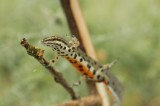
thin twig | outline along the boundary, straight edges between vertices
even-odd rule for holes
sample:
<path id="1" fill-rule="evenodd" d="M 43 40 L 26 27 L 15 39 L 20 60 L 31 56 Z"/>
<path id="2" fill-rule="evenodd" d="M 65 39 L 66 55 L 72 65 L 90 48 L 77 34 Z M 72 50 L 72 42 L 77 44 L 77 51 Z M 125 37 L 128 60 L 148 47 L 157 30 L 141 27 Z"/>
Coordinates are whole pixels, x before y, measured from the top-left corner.
<path id="1" fill-rule="evenodd" d="M 52 105 L 55 106 L 102 106 L 102 104 L 101 100 L 99 96 L 93 95 L 95 96 L 91 96 L 80 98 L 82 99 L 75 100 L 60 104 L 56 105 Z"/>
<path id="2" fill-rule="evenodd" d="M 43 53 L 44 55 L 44 50 L 42 50 L 33 46 L 29 44 L 27 40 L 24 38 L 21 40 L 21 45 L 26 49 L 28 54 L 31 56 L 32 56 L 41 64 L 51 73 L 57 83 L 61 84 L 66 90 L 70 95 L 72 98 L 73 99 L 77 99 L 77 97 L 74 90 L 73 89 L 63 77 L 63 75 L 59 72 L 54 69 L 49 63 L 48 60 L 47 62 L 45 58 L 44 60 Z"/>

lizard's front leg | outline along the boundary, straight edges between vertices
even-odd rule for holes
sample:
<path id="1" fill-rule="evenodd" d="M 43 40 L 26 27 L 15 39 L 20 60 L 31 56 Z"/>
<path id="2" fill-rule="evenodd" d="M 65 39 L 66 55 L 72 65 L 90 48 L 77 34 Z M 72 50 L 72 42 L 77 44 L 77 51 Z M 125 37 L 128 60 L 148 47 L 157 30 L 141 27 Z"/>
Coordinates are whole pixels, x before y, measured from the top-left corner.
<path id="1" fill-rule="evenodd" d="M 76 49 L 80 44 L 80 43 L 76 37 L 74 37 L 70 40 L 72 41 L 69 41 L 69 45 L 70 44 L 72 49 Z"/>
<path id="2" fill-rule="evenodd" d="M 53 64 L 58 60 L 59 56 L 58 54 L 56 57 L 55 56 L 52 60 L 51 59 L 49 63 L 52 64 Z"/>

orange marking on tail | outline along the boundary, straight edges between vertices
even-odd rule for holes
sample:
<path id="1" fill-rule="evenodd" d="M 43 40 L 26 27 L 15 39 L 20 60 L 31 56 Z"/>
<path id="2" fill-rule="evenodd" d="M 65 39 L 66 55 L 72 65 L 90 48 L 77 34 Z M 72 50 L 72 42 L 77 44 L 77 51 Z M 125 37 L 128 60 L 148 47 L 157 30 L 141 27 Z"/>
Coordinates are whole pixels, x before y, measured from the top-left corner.
<path id="1" fill-rule="evenodd" d="M 107 91 L 109 95 L 112 95 L 112 93 L 110 89 L 108 87 L 108 83 L 109 82 L 105 81 L 104 82 L 107 87 Z"/>

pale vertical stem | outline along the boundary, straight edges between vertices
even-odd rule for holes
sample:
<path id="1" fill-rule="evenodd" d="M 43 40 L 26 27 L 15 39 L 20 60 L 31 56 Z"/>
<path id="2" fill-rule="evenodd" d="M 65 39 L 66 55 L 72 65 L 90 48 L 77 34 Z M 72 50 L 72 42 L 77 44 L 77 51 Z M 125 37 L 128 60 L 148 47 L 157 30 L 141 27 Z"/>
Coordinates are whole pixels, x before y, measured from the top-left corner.
<path id="1" fill-rule="evenodd" d="M 78 2 L 78 0 L 70 0 L 71 2 L 71 7 L 73 11 L 73 13 L 75 20 L 77 23 L 77 24 L 79 31 L 82 41 L 83 44 L 87 54 L 93 58 L 97 60 L 93 45 L 92 44 L 89 34 L 89 33 L 86 26 L 83 18 L 82 15 Z M 109 106 L 109 101 L 105 85 L 102 83 L 97 83 L 96 86 L 99 93 L 102 98 L 102 102 L 103 106 Z"/>

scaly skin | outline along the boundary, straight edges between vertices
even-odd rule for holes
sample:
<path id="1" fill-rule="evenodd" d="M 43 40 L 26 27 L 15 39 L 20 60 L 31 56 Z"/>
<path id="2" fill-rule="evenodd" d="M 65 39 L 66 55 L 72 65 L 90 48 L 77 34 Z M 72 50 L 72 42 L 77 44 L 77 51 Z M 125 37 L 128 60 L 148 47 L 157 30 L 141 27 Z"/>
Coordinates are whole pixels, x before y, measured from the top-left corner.
<path id="1" fill-rule="evenodd" d="M 109 70 L 109 68 L 117 61 L 114 61 L 110 64 L 103 66 L 90 57 L 88 56 L 78 48 L 79 44 L 79 42 L 74 36 L 71 41 L 67 41 L 61 37 L 57 36 L 50 36 L 52 37 L 47 37 L 42 40 L 41 42 L 43 45 L 51 47 L 54 50 L 52 51 L 56 51 L 58 55 L 52 62 L 56 62 L 56 61 L 58 58 L 58 56 L 61 56 L 68 60 L 81 74 L 87 78 L 97 82 L 103 82 L 107 85 L 109 93 L 113 94 L 114 93 L 111 87 L 108 87 L 109 82 L 108 84 L 109 79 L 105 73 L 106 73 L 106 70 L 105 71 L 104 73 L 104 68 L 106 69 L 106 67 L 108 72 Z M 82 79 L 82 77 L 78 82 L 73 85 L 79 85 Z"/>

